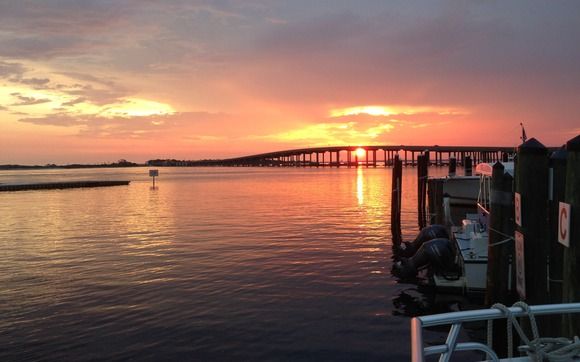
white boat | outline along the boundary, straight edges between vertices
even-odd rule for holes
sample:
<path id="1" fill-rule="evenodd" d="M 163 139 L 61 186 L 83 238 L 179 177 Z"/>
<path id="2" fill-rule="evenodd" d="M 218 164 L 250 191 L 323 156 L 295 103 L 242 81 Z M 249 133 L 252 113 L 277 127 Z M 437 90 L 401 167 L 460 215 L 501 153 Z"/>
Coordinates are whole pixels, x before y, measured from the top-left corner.
<path id="1" fill-rule="evenodd" d="M 489 242 L 488 223 L 490 208 L 491 180 L 493 165 L 489 163 L 482 163 L 477 165 L 476 170 L 478 185 L 476 204 L 477 213 L 470 213 L 466 214 L 459 225 L 453 225 L 451 215 L 452 206 L 444 200 L 443 214 L 447 225 L 432 225 L 422 230 L 413 242 L 405 244 L 399 252 L 402 257 L 394 266 L 394 271 L 404 278 L 415 276 L 426 271 L 427 278 L 437 289 L 463 293 L 483 291 L 486 289 L 487 277 L 488 247 Z M 513 162 L 503 163 L 505 173 L 513 174 Z M 445 230 L 444 234 L 441 229 Z"/>
<path id="2" fill-rule="evenodd" d="M 455 312 L 416 317 L 411 320 L 411 357 L 413 362 L 424 362 L 427 356 L 439 355 L 439 361 L 448 361 L 459 352 L 479 352 L 484 355 L 486 361 L 532 361 L 558 357 L 557 360 L 576 361 L 580 360 L 580 340 L 570 340 L 562 338 L 544 338 L 539 336 L 534 316 L 575 313 L 580 313 L 580 303 L 576 303 L 530 306 L 520 302 L 509 308 L 501 305 L 496 305 L 489 309 Z M 508 359 L 501 359 L 489 345 L 481 342 L 462 341 L 461 335 L 463 324 L 475 322 L 490 321 L 498 319 L 505 319 L 514 326 L 522 341 L 528 340 L 530 342 L 518 347 L 517 353 L 508 340 Z M 450 326 L 446 342 L 434 345 L 424 340 L 425 337 L 423 333 L 425 328 L 446 326 Z M 515 318 L 520 317 L 529 317 L 533 333 L 532 337 L 521 338 L 523 331 L 518 330 L 519 324 Z M 490 326 L 488 325 L 488 338 L 492 337 L 489 333 Z M 513 357 L 514 353 L 521 355 Z"/>
<path id="3" fill-rule="evenodd" d="M 473 206 L 476 204 L 479 190 L 479 182 L 480 180 L 478 176 L 445 176 L 447 177 L 430 178 L 435 182 L 442 182 L 442 191 L 444 195 L 448 195 L 450 206 Z"/>
<path id="4" fill-rule="evenodd" d="M 459 262 L 462 269 L 462 276 L 457 280 L 453 282 L 453 286 L 461 288 L 467 291 L 484 291 L 486 287 L 488 252 L 489 237 L 488 230 L 488 222 L 490 210 L 491 180 L 493 164 L 489 163 L 481 163 L 477 165 L 475 172 L 478 176 L 478 180 L 477 213 L 468 213 L 462 221 L 461 225 L 451 227 L 452 235 L 452 239 L 456 244 L 460 259 Z M 435 285 L 439 287 L 449 287 L 449 281 L 441 278 L 435 274 L 434 279 Z M 513 162 L 503 162 L 504 172 L 514 175 L 514 166 Z M 451 220 L 450 215 L 445 215 L 446 220 Z M 445 213 L 449 213 L 449 207 L 445 207 Z"/>
<path id="5" fill-rule="evenodd" d="M 480 180 L 479 176 L 458 176 L 430 177 L 428 180 L 428 190 L 429 210 L 432 221 L 449 225 L 453 223 L 459 223 L 464 216 L 466 212 L 475 212 L 478 198 Z M 436 216 L 441 215 L 447 219 L 445 220 Z"/>

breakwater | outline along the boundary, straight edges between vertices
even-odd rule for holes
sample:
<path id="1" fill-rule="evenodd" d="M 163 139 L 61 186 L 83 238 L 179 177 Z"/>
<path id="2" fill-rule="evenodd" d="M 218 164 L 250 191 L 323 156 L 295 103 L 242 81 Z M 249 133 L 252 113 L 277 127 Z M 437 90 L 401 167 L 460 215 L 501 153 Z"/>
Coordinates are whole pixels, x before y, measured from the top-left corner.
<path id="1" fill-rule="evenodd" d="M 17 184 L 0 184 L 0 192 L 17 191 L 35 190 L 58 189 L 83 188 L 102 187 L 129 185 L 130 181 L 69 181 L 65 182 L 57 182 Z"/>

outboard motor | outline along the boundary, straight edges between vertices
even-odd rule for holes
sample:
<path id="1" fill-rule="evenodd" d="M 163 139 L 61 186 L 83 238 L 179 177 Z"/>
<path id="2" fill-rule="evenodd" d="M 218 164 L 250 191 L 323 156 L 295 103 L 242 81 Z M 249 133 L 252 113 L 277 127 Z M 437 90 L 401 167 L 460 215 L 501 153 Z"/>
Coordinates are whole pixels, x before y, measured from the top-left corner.
<path id="1" fill-rule="evenodd" d="M 424 243 L 434 239 L 439 238 L 450 239 L 449 234 L 445 226 L 441 225 L 435 224 L 423 228 L 414 240 L 410 242 L 403 242 L 395 251 L 398 256 L 408 258 L 414 255 Z"/>
<path id="2" fill-rule="evenodd" d="M 453 244 L 449 239 L 443 238 L 437 238 L 432 240 L 425 242 L 413 256 L 409 258 L 402 258 L 402 260 L 395 264 L 394 269 L 402 278 L 408 278 L 416 276 L 419 270 L 429 266 L 432 272 L 437 274 L 456 273 L 459 267 L 456 261 L 456 257 L 457 253 Z"/>

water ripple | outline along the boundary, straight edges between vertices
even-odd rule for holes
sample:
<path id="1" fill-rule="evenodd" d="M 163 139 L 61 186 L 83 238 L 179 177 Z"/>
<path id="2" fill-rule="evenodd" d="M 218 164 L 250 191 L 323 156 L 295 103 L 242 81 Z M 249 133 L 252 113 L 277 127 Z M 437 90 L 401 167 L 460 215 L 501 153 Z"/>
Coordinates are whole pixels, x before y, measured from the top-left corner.
<path id="1" fill-rule="evenodd" d="M 2 248 L 0 268 L 0 360 L 264 360 L 408 360 L 408 348 L 401 348 L 400 336 L 408 336 L 408 319 L 394 316 L 392 301 L 402 289 L 390 274 L 391 263 L 389 170 L 219 169 L 162 169 L 158 189 L 152 191 L 144 169 L 104 170 L 106 177 L 133 179 L 129 187 L 13 193 L 0 194 L 0 241 Z M 32 180 L 87 179 L 102 175 L 100 170 L 0 173 L 0 183 L 23 177 Z M 416 233 L 413 193 L 404 199 L 403 226 L 406 234 Z M 414 179 L 407 175 L 406 184 Z"/>

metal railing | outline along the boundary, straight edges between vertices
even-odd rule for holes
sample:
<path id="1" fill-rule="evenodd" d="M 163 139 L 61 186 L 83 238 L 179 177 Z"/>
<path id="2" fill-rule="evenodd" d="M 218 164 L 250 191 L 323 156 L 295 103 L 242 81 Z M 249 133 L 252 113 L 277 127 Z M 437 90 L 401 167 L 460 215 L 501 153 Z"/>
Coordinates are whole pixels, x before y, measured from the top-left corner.
<path id="1" fill-rule="evenodd" d="M 456 351 L 478 351 L 486 353 L 489 360 L 496 361 L 500 361 L 497 355 L 487 344 L 476 342 L 457 342 L 463 323 L 501 319 L 505 319 L 506 315 L 500 309 L 484 309 L 479 310 L 455 312 L 416 317 L 411 320 L 411 353 L 412 361 L 417 362 L 423 362 L 426 356 L 433 355 L 440 355 L 439 361 L 450 361 L 452 354 Z M 542 315 L 576 313 L 580 313 L 580 303 L 568 303 L 566 304 L 558 304 L 530 306 L 530 313 L 537 315 Z M 424 347 L 423 334 L 423 329 L 429 327 L 442 325 L 451 325 L 445 344 L 426 347 Z M 520 317 L 527 316 L 527 313 L 520 307 L 511 307 L 509 309 L 514 317 Z"/>

